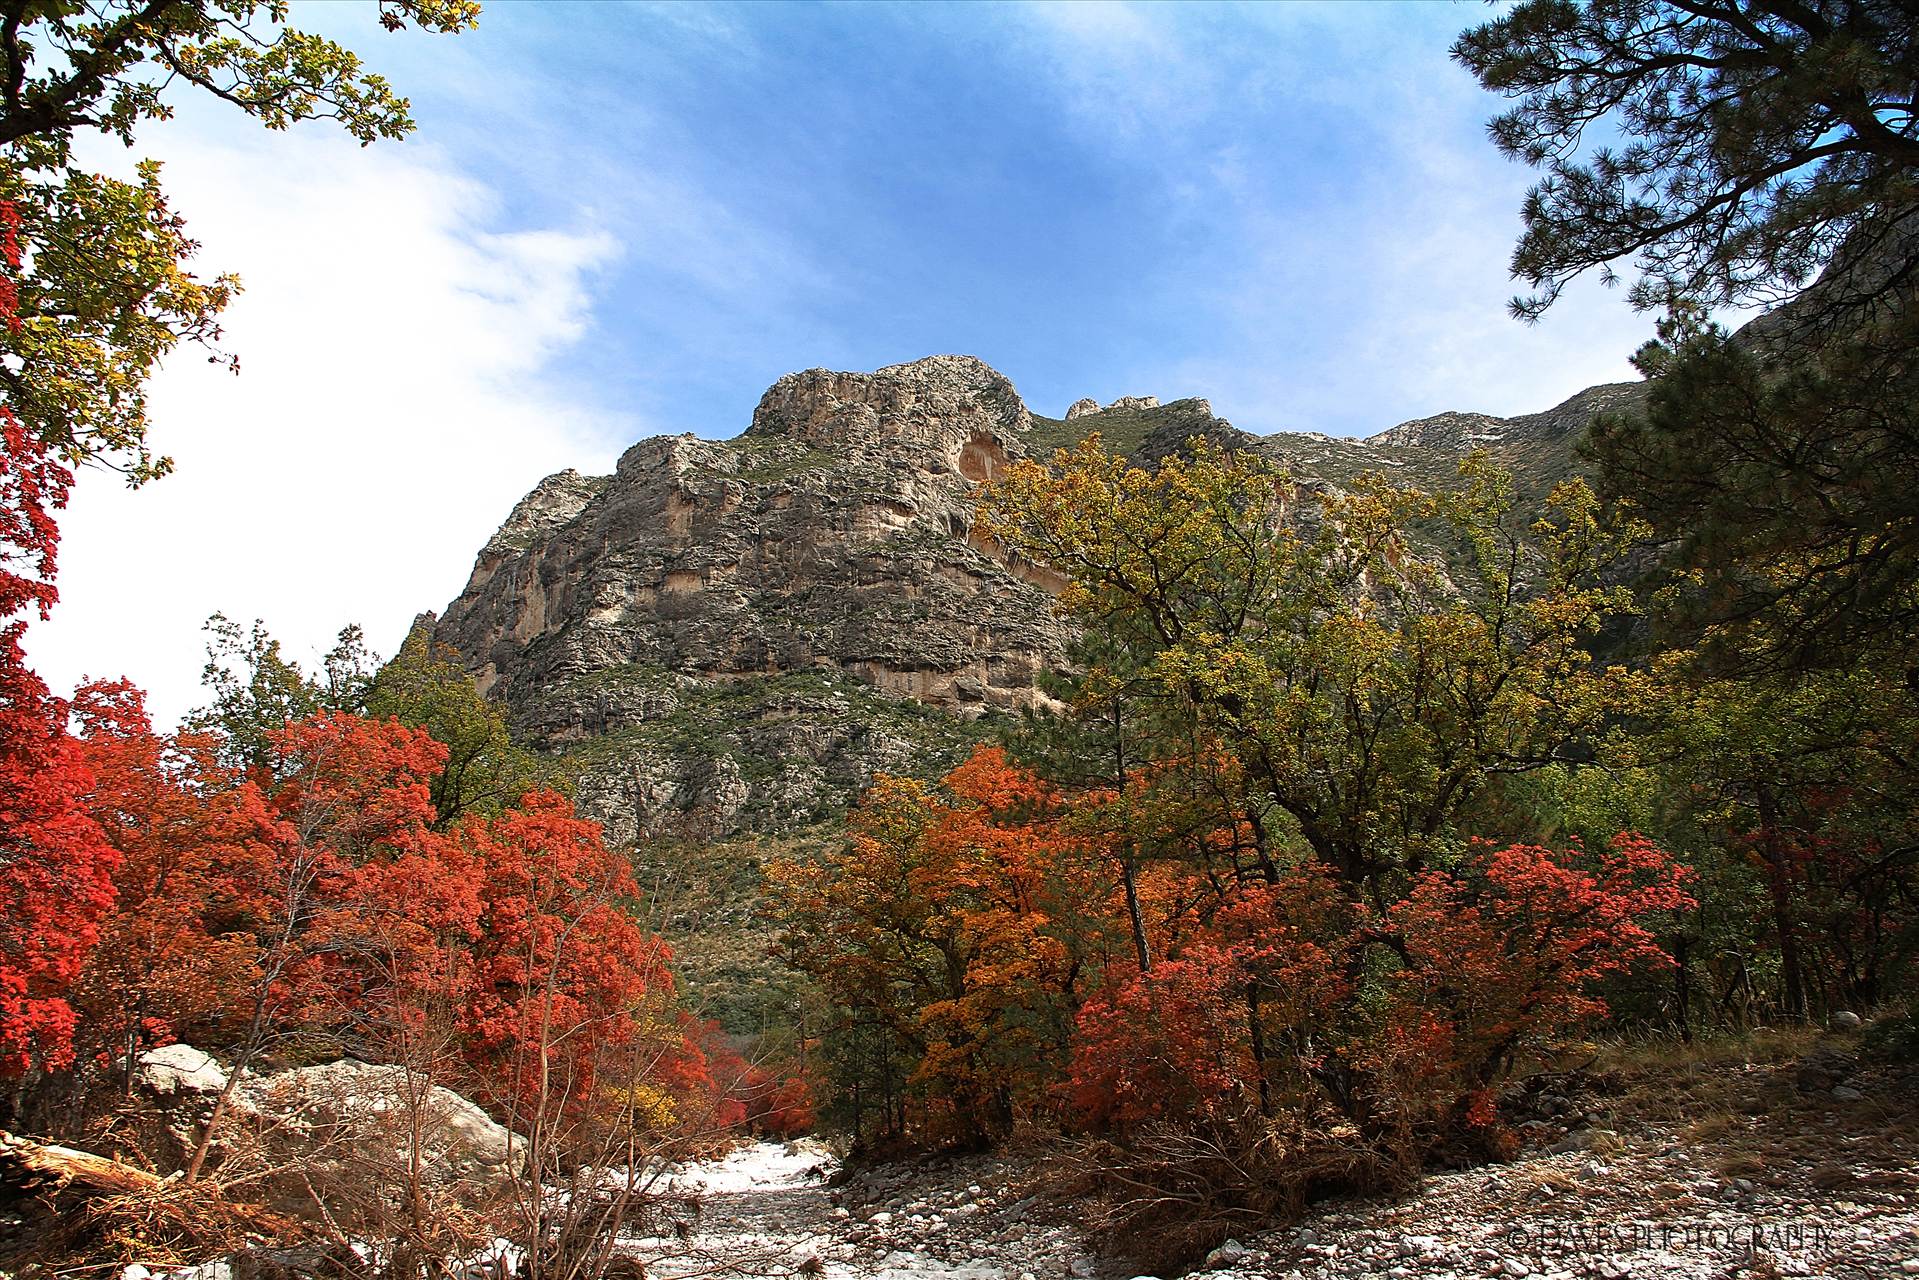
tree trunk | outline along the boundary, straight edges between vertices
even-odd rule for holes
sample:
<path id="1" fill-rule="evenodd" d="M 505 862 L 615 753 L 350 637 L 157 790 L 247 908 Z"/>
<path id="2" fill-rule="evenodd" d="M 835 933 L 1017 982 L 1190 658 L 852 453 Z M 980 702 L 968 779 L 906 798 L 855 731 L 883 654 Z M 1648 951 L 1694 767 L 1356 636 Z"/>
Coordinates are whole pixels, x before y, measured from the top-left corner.
<path id="1" fill-rule="evenodd" d="M 190 1158 L 180 1177 L 184 1185 L 194 1185 L 198 1180 L 213 1144 L 217 1130 L 225 1117 L 235 1091 L 247 1064 L 247 1058 L 241 1058 L 231 1068 L 200 1134 Z"/>
<path id="2" fill-rule="evenodd" d="M 22 1187 L 49 1182 L 61 1188 L 75 1187 L 100 1194 L 125 1195 L 152 1192 L 163 1185 L 163 1180 L 156 1175 L 118 1161 L 68 1147 L 39 1143 L 0 1131 L 0 1183 Z"/>
<path id="3" fill-rule="evenodd" d="M 1257 1081 L 1260 1111 L 1262 1116 L 1269 1117 L 1273 1114 L 1267 1068 L 1267 1053 L 1260 1004 L 1258 986 L 1255 982 L 1247 987 L 1248 1023 L 1251 1049 Z"/>
<path id="4" fill-rule="evenodd" d="M 1140 900 L 1138 896 L 1134 846 L 1128 841 L 1121 863 L 1122 880 L 1138 966 L 1143 974 L 1151 969 L 1151 959 Z M 1118 792 L 1123 802 L 1128 774 L 1120 701 L 1116 695 L 1113 704 L 1113 716 L 1116 780 Z"/>
<path id="5" fill-rule="evenodd" d="M 1787 1018 L 1796 1022 L 1804 1022 L 1807 1010 L 1803 970 L 1794 918 L 1791 872 L 1787 854 L 1780 839 L 1777 808 L 1770 789 L 1762 786 L 1758 793 L 1762 848 L 1768 867 L 1768 878 L 1775 931 L 1780 954 L 1783 1004 Z"/>
<path id="6" fill-rule="evenodd" d="M 1134 862 L 1130 850 L 1122 860 L 1122 879 L 1129 916 L 1130 927 L 1139 967 L 1142 973 L 1150 971 L 1151 959 L 1142 908 L 1138 894 Z"/>
<path id="7" fill-rule="evenodd" d="M 1673 946 L 1675 965 L 1675 997 L 1679 1029 L 1684 1043 L 1691 1044 L 1693 1036 L 1689 1013 L 1691 994 L 1690 972 L 1688 951 L 1689 939 L 1681 933 L 1675 937 Z"/>

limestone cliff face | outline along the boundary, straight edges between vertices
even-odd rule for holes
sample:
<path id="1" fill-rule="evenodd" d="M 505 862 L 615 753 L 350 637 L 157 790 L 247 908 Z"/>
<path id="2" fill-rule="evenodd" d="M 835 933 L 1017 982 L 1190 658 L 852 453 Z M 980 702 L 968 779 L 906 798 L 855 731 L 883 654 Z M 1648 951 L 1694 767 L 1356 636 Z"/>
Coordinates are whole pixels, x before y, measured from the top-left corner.
<path id="1" fill-rule="evenodd" d="M 1253 437 L 1215 416 L 1204 399 L 1078 401 L 1061 420 L 1034 417 L 1005 377 L 971 356 L 937 356 L 865 374 L 813 369 L 783 377 L 764 394 L 744 435 L 724 443 L 669 436 L 634 444 L 609 478 L 564 472 L 540 482 L 481 551 L 467 587 L 435 623 L 435 639 L 455 649 L 523 736 L 581 760 L 580 802 L 617 840 L 674 830 L 699 835 L 786 828 L 833 815 L 882 771 L 926 775 L 956 762 L 999 718 L 1045 702 L 1038 677 L 1064 662 L 1069 640 L 1042 570 L 1006 563 L 972 532 L 974 492 L 1011 461 L 1099 432 L 1109 446 L 1149 464 L 1197 436 L 1272 456 L 1305 479 L 1340 484 L 1362 470 L 1389 469 L 1420 483 L 1444 482 L 1462 451 L 1479 446 L 1555 478 L 1569 468 L 1571 444 L 1593 412 L 1630 400 L 1639 388 L 1593 388 L 1554 410 L 1518 420 L 1452 413 L 1403 425 L 1361 442 L 1298 432 Z"/>
<path id="2" fill-rule="evenodd" d="M 789 824 L 841 804 L 879 769 L 919 771 L 929 736 L 963 747 L 966 722 L 1034 704 L 1038 673 L 1061 662 L 1068 637 L 1043 587 L 1025 580 L 971 540 L 972 490 L 1024 451 L 1031 418 L 1008 380 L 973 357 L 939 356 L 866 374 L 812 370 L 784 377 L 766 392 L 744 436 L 721 444 L 685 436 L 646 440 L 626 451 L 612 477 L 591 479 L 565 472 L 541 482 L 483 550 L 466 589 L 437 622 L 435 637 L 461 653 L 486 693 L 507 705 L 520 732 L 553 747 L 581 746 L 590 762 L 581 797 L 621 837 L 692 821 L 722 829 Z M 926 718 L 929 711 L 951 724 L 878 723 Z M 909 708 L 872 706 L 880 699 L 907 700 Z"/>

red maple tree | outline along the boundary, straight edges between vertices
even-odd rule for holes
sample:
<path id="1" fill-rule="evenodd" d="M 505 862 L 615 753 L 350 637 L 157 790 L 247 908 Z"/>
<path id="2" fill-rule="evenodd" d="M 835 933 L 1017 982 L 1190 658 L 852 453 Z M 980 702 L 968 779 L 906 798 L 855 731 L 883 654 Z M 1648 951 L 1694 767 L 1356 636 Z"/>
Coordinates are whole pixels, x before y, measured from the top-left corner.
<path id="1" fill-rule="evenodd" d="M 17 1075 L 35 1067 L 62 1067 L 72 1061 L 75 1018 L 67 993 L 96 937 L 97 922 L 110 906 L 116 854 L 82 804 L 92 778 L 77 744 L 67 730 L 67 707 L 27 665 L 21 640 L 30 614 L 44 619 L 54 603 L 58 532 L 53 513 L 65 504 L 73 476 L 21 425 L 9 407 L 0 403 L 0 1074 Z M 20 265 L 19 218 L 11 203 L 0 203 L 0 327 L 10 333 L 18 330 L 17 293 L 10 274 Z"/>
<path id="2" fill-rule="evenodd" d="M 649 1010 L 671 996 L 670 950 L 641 927 L 630 912 L 639 892 L 630 865 L 607 849 L 598 824 L 577 817 L 566 797 L 550 791 L 530 794 L 518 806 L 490 819 L 470 819 L 455 834 L 479 870 L 479 934 L 473 946 L 472 979 L 465 1012 L 468 1052 L 496 1103 L 521 1110 L 555 1094 L 577 1102 L 590 1097 L 608 1051 L 628 1045 L 647 1023 Z"/>
<path id="3" fill-rule="evenodd" d="M 82 1017 L 82 1047 L 103 1061 L 120 1065 L 129 1084 L 133 1060 L 146 1048 L 181 1039 L 217 1044 L 238 1015 L 236 999 L 247 987 L 258 959 L 259 941 L 249 926 L 260 912 L 256 897 L 267 878 L 272 820 L 259 791 L 219 762 L 215 739 L 205 734 L 162 735 L 153 729 L 137 689 L 122 682 L 82 686 L 74 699 L 84 758 L 93 776 L 88 809 L 119 856 L 113 905 L 75 987 L 73 1002 Z"/>

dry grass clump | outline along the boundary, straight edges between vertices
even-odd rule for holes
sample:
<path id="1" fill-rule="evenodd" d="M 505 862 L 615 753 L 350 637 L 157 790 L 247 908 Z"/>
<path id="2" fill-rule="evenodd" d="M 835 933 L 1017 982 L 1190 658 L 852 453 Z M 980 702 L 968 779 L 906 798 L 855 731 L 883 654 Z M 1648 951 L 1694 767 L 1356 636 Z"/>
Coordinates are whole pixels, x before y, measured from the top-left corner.
<path id="1" fill-rule="evenodd" d="M 1714 1162 L 1715 1171 L 1723 1178 L 1758 1178 L 1767 1173 L 1769 1166 L 1763 1155 L 1752 1151 L 1736 1151 Z"/>
<path id="2" fill-rule="evenodd" d="M 1716 1111 L 1697 1117 L 1679 1130 L 1679 1136 L 1685 1143 L 1692 1144 L 1725 1139 L 1739 1132 L 1745 1123 L 1729 1111 Z"/>
<path id="3" fill-rule="evenodd" d="M 1792 1084 L 1778 1069 L 1799 1059 L 1822 1040 L 1817 1028 L 1786 1027 L 1700 1037 L 1689 1043 L 1667 1039 L 1621 1040 L 1594 1046 L 1592 1071 L 1617 1098 L 1620 1109 L 1642 1119 L 1682 1126 L 1690 1140 L 1705 1141 L 1729 1137 L 1746 1125 L 1741 1117 L 1764 1117 L 1791 1103 Z"/>
<path id="4" fill-rule="evenodd" d="M 1552 1196 L 1576 1192 L 1580 1184 L 1561 1170 L 1548 1166 L 1518 1172 L 1513 1179 L 1513 1187 L 1522 1193 L 1539 1192 Z"/>
<path id="5" fill-rule="evenodd" d="M 1087 1197 L 1089 1235 L 1107 1242 L 1108 1251 L 1159 1274 L 1175 1274 L 1194 1265 L 1229 1236 L 1297 1219 L 1311 1202 L 1336 1194 L 1374 1195 L 1406 1190 L 1417 1179 L 1417 1162 L 1400 1151 L 1366 1143 L 1348 1126 L 1312 1129 L 1246 1115 L 1197 1130 L 1154 1128 L 1140 1132 L 1124 1145 L 1102 1140 L 1076 1143 L 1058 1162 L 1062 1194 Z"/>
<path id="6" fill-rule="evenodd" d="M 1696 1037 L 1689 1042 L 1663 1035 L 1608 1041 L 1597 1046 L 1598 1067 L 1630 1077 L 1646 1076 L 1663 1079 L 1692 1072 L 1718 1073 L 1729 1067 L 1773 1065 L 1799 1058 L 1826 1034 L 1810 1026 L 1763 1027 Z"/>
<path id="7" fill-rule="evenodd" d="M 1815 1188 L 1824 1191 L 1841 1191 L 1851 1188 L 1860 1181 L 1859 1171 L 1844 1165 L 1827 1162 L 1816 1166 L 1808 1173 L 1808 1183 Z"/>

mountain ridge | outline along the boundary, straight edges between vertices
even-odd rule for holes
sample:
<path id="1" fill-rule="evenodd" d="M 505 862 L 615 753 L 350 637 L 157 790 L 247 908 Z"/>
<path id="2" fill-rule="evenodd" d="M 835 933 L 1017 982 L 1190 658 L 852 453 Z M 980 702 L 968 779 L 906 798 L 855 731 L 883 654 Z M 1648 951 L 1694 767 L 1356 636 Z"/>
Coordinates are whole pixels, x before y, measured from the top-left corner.
<path id="1" fill-rule="evenodd" d="M 539 481 L 481 550 L 465 589 L 431 623 L 435 641 L 455 652 L 526 740 L 581 762 L 580 804 L 616 838 L 786 830 L 835 816 L 880 772 L 930 774 L 951 766 L 1000 722 L 1048 703 L 1039 677 L 1064 663 L 1071 633 L 1050 605 L 1060 582 L 1046 568 L 1010 561 L 972 529 L 972 495 L 1004 467 L 1100 433 L 1106 445 L 1148 466 L 1199 437 L 1269 458 L 1306 480 L 1341 486 L 1374 469 L 1422 486 L 1445 484 L 1466 448 L 1484 448 L 1534 494 L 1573 469 L 1573 444 L 1595 414 L 1630 406 L 1645 384 L 1593 386 L 1542 412 L 1509 418 L 1453 411 L 1407 422 L 1358 440 L 1291 431 L 1253 436 L 1214 414 L 1206 399 L 1078 401 L 1059 420 L 1031 412 L 1008 377 L 972 355 L 935 355 L 865 373 L 814 368 L 785 375 L 764 392 L 744 433 L 728 441 L 659 435 L 629 446 L 609 477 L 562 471 Z"/>

